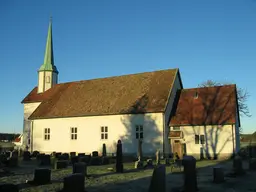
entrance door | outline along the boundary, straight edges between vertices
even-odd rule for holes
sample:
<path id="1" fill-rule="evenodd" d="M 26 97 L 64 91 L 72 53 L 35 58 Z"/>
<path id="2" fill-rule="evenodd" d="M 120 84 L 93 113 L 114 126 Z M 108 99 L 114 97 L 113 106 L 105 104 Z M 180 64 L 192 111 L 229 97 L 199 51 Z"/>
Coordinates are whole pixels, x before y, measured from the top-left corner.
<path id="1" fill-rule="evenodd" d="M 177 153 L 180 158 L 184 157 L 183 156 L 182 143 L 181 144 L 180 140 L 174 140 L 173 145 L 172 149 L 173 147 L 173 154 Z"/>

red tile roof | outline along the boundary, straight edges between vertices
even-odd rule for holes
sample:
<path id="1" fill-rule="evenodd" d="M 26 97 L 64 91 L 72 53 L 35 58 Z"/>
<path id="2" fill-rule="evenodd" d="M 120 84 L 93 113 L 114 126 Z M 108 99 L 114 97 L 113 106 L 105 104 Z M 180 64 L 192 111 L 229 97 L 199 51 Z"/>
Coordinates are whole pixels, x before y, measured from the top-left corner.
<path id="1" fill-rule="evenodd" d="M 181 125 L 213 125 L 234 124 L 236 121 L 236 112 L 238 107 L 237 100 L 237 94 L 235 85 L 229 85 L 225 86 L 207 87 L 202 88 L 184 89 L 177 93 L 176 100 L 176 105 L 177 105 L 172 113 L 170 121 L 170 126 Z M 198 96 L 196 99 L 196 95 Z"/>
<path id="2" fill-rule="evenodd" d="M 169 93 L 171 89 L 177 74 L 179 79 L 180 77 L 178 69 L 172 69 L 168 70 L 165 70 L 150 72 L 128 75 L 113 77 L 96 79 L 76 82 L 66 83 L 56 85 L 49 90 L 41 94 L 37 94 L 37 88 L 35 88 L 23 99 L 22 103 L 37 102 L 42 102 L 38 107 L 31 115 L 28 119 L 42 119 L 46 118 L 69 117 L 103 115 L 132 113 L 161 112 L 165 111 L 166 104 L 168 100 Z"/>

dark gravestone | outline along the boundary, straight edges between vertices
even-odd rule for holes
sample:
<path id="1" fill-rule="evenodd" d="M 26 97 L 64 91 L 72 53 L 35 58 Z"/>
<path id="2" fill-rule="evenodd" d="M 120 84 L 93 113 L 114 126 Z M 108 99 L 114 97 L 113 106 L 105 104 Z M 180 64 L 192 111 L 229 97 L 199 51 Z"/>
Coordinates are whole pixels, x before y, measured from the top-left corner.
<path id="1" fill-rule="evenodd" d="M 63 160 L 69 160 L 69 154 L 67 153 L 63 153 L 62 156 L 63 156 Z"/>
<path id="2" fill-rule="evenodd" d="M 151 179 L 150 186 L 148 192 L 166 192 L 166 170 L 165 165 L 159 165 L 154 169 L 153 174 Z"/>
<path id="3" fill-rule="evenodd" d="M 187 192 L 196 192 L 198 190 L 197 183 L 196 165 L 196 159 L 192 156 L 184 156 L 182 162 L 182 163 L 184 167 L 184 191 Z"/>
<path id="4" fill-rule="evenodd" d="M 86 156 L 85 155 L 85 153 L 78 153 L 78 157 Z"/>
<path id="5" fill-rule="evenodd" d="M 0 192 L 19 192 L 19 190 L 18 186 L 14 184 L 8 184 L 10 183 L 6 184 L 0 184 Z"/>
<path id="6" fill-rule="evenodd" d="M 51 164 L 51 156 L 49 155 L 46 155 L 42 156 L 40 165 L 45 166 L 50 166 Z"/>
<path id="7" fill-rule="evenodd" d="M 104 156 L 103 155 L 101 164 L 104 165 L 110 164 L 108 163 L 110 162 L 108 157 Z"/>
<path id="8" fill-rule="evenodd" d="M 122 148 L 122 144 L 121 140 L 118 140 L 117 144 L 116 159 L 116 164 L 115 169 L 117 173 L 123 173 L 123 157 Z"/>
<path id="9" fill-rule="evenodd" d="M 62 169 L 67 168 L 68 164 L 68 162 L 64 160 L 60 160 L 62 161 L 56 161 L 55 165 L 55 169 Z"/>
<path id="10" fill-rule="evenodd" d="M 213 180 L 215 183 L 219 183 L 224 182 L 224 171 L 222 167 L 214 167 L 213 170 Z"/>
<path id="11" fill-rule="evenodd" d="M 73 174 L 68 176 L 64 178 L 64 183 L 62 192 L 85 192 L 85 179 L 83 174 L 77 173 L 75 174 Z"/>
<path id="12" fill-rule="evenodd" d="M 76 152 L 70 152 L 70 157 L 72 157 L 76 156 Z"/>
<path id="13" fill-rule="evenodd" d="M 249 160 L 249 169 L 253 171 L 256 171 L 256 158 L 253 158 Z"/>
<path id="14" fill-rule="evenodd" d="M 73 166 L 74 164 L 79 162 L 78 156 L 71 156 L 71 162 Z"/>
<path id="15" fill-rule="evenodd" d="M 7 167 L 17 167 L 18 165 L 18 157 L 11 157 L 8 161 L 7 165 L 9 166 Z"/>
<path id="16" fill-rule="evenodd" d="M 107 156 L 106 145 L 104 142 L 102 149 L 102 156 L 105 157 Z"/>
<path id="17" fill-rule="evenodd" d="M 245 172 L 243 168 L 243 164 L 242 159 L 240 156 L 235 156 L 234 160 L 233 161 L 233 168 L 236 175 L 243 175 Z"/>
<path id="18" fill-rule="evenodd" d="M 78 155 L 79 161 L 80 162 L 85 162 L 86 164 L 90 164 L 91 159 L 91 155 L 83 155 L 85 156 L 81 156 L 79 157 Z"/>
<path id="19" fill-rule="evenodd" d="M 29 151 L 24 151 L 23 156 L 23 161 L 30 161 L 31 159 L 31 155 Z"/>
<path id="20" fill-rule="evenodd" d="M 34 174 L 34 179 L 32 181 L 28 181 L 27 183 L 33 185 L 43 185 L 51 183 L 51 170 L 49 169 L 35 169 Z"/>
<path id="21" fill-rule="evenodd" d="M 59 157 L 59 155 L 60 157 L 62 153 L 60 152 L 56 152 L 55 154 L 55 158 L 58 159 Z"/>
<path id="22" fill-rule="evenodd" d="M 31 156 L 34 157 L 36 157 L 40 154 L 39 151 L 33 151 Z"/>
<path id="23" fill-rule="evenodd" d="M 101 161 L 101 157 L 91 157 L 90 165 L 100 165 L 102 160 Z"/>
<path id="24" fill-rule="evenodd" d="M 87 176 L 87 167 L 86 163 L 80 162 L 79 163 L 75 163 L 73 166 L 73 174 L 78 173 L 80 173 L 84 175 L 85 176 Z"/>
<path id="25" fill-rule="evenodd" d="M 93 151 L 92 153 L 92 157 L 98 157 L 99 155 L 98 156 L 98 151 Z"/>

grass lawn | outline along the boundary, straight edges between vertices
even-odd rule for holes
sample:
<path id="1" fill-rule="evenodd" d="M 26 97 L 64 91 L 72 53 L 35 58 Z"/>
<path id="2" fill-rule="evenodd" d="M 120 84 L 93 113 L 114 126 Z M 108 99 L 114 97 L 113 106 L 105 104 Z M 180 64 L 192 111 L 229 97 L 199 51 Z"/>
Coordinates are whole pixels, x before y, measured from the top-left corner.
<path id="1" fill-rule="evenodd" d="M 141 170 L 137 171 L 134 170 L 134 163 L 125 163 L 124 165 L 125 173 L 119 174 L 112 172 L 107 169 L 114 166 L 114 164 L 109 165 L 95 166 L 88 166 L 87 171 L 89 177 L 85 181 L 85 185 L 86 189 L 90 192 L 94 192 L 98 191 L 105 192 L 116 191 L 116 192 L 147 191 L 149 187 L 150 181 L 153 171 L 152 169 Z M 204 191 L 216 191 L 221 190 L 222 184 L 218 185 L 212 183 L 212 167 L 221 162 L 217 161 L 212 161 L 209 160 L 205 161 L 197 161 L 198 175 L 198 182 L 201 188 L 205 189 Z M 63 187 L 62 178 L 72 173 L 72 168 L 71 167 L 61 170 L 52 170 L 52 177 L 53 183 L 48 185 L 34 187 L 24 188 L 20 191 L 27 192 L 37 192 L 44 191 L 55 192 Z M 23 164 L 15 171 L 18 175 L 0 178 L 0 183 L 10 183 L 19 184 L 24 183 L 27 179 L 32 181 L 33 177 L 33 172 L 35 165 L 33 167 L 33 162 L 29 163 Z M 167 191 L 169 192 L 173 187 L 182 186 L 183 182 L 183 176 L 178 169 L 174 169 L 172 174 L 170 167 L 166 167 L 166 179 Z M 223 184 L 227 187 L 231 188 L 234 184 L 231 185 Z M 229 167 L 231 162 L 226 162 L 226 164 L 229 163 Z"/>

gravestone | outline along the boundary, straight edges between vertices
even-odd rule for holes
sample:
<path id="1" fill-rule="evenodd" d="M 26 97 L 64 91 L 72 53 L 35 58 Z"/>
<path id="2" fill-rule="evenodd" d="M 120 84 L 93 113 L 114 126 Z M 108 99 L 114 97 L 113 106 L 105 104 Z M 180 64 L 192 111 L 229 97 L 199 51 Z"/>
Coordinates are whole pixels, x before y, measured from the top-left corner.
<path id="1" fill-rule="evenodd" d="M 71 156 L 71 162 L 73 166 L 74 164 L 79 162 L 78 156 Z"/>
<path id="2" fill-rule="evenodd" d="M 56 152 L 55 154 L 55 158 L 58 159 L 59 159 L 59 157 L 63 154 L 60 152 Z"/>
<path id="3" fill-rule="evenodd" d="M 78 157 L 82 157 L 85 156 L 85 153 L 78 153 Z"/>
<path id="4" fill-rule="evenodd" d="M 116 166 L 115 166 L 117 174 L 118 173 L 123 173 L 123 159 L 122 148 L 122 144 L 121 140 L 118 140 L 117 144 L 116 159 Z"/>
<path id="5" fill-rule="evenodd" d="M 92 153 L 92 157 L 98 157 L 99 156 L 98 151 L 93 151 Z"/>
<path id="6" fill-rule="evenodd" d="M 72 157 L 76 156 L 76 152 L 70 152 L 70 157 Z"/>
<path id="7" fill-rule="evenodd" d="M 157 150 L 155 156 L 156 154 L 156 164 L 159 165 L 160 165 L 160 150 Z"/>
<path id="8" fill-rule="evenodd" d="M 49 155 L 42 155 L 40 159 L 40 166 L 50 166 L 51 164 L 51 156 Z"/>
<path id="9" fill-rule="evenodd" d="M 35 169 L 34 174 L 34 179 L 31 181 L 27 181 L 28 184 L 35 185 L 43 185 L 51 183 L 51 170 L 49 169 Z"/>
<path id="10" fill-rule="evenodd" d="M 24 151 L 23 156 L 23 161 L 30 161 L 31 159 L 31 155 L 29 151 Z"/>
<path id="11" fill-rule="evenodd" d="M 62 155 L 63 159 L 61 160 L 69 160 L 69 154 L 67 153 L 63 153 Z"/>
<path id="12" fill-rule="evenodd" d="M 243 175 L 245 172 L 243 168 L 243 164 L 242 159 L 240 156 L 235 156 L 234 160 L 233 161 L 233 168 L 236 175 Z"/>
<path id="13" fill-rule="evenodd" d="M 224 182 L 224 171 L 222 167 L 214 167 L 213 170 L 213 181 L 216 183 L 220 183 Z"/>
<path id="14" fill-rule="evenodd" d="M 196 165 L 196 159 L 192 156 L 184 156 L 182 162 L 182 163 L 184 167 L 184 192 L 196 192 L 198 190 L 197 183 Z"/>
<path id="15" fill-rule="evenodd" d="M 80 162 L 79 163 L 75 163 L 73 166 L 73 174 L 78 173 L 80 173 L 84 175 L 85 176 L 87 176 L 87 167 L 86 163 Z"/>
<path id="16" fill-rule="evenodd" d="M 39 151 L 33 151 L 31 156 L 34 157 L 36 157 L 40 154 Z"/>
<path id="17" fill-rule="evenodd" d="M 100 165 L 102 161 L 101 158 L 102 157 L 96 156 L 92 157 L 91 156 L 90 165 Z"/>
<path id="18" fill-rule="evenodd" d="M 106 144 L 104 143 L 103 142 L 102 152 L 102 156 L 105 157 L 107 156 L 106 148 Z"/>
<path id="19" fill-rule="evenodd" d="M 253 171 L 256 171 L 256 158 L 253 158 L 249 160 L 249 169 Z"/>
<path id="20" fill-rule="evenodd" d="M 85 180 L 84 175 L 80 173 L 75 173 L 77 174 L 73 174 L 65 177 L 64 179 L 64 183 L 63 187 L 62 192 L 85 192 Z"/>
<path id="21" fill-rule="evenodd" d="M 17 185 L 8 183 L 6 184 L 0 184 L 0 191 L 3 192 L 19 192 L 19 187 Z"/>
<path id="22" fill-rule="evenodd" d="M 102 158 L 102 165 L 106 165 L 109 164 L 110 161 L 108 157 L 104 156 Z"/>
<path id="23" fill-rule="evenodd" d="M 153 174 L 151 179 L 150 186 L 148 192 L 166 192 L 166 169 L 164 165 L 159 165 L 154 169 Z"/>
<path id="24" fill-rule="evenodd" d="M 68 164 L 68 161 L 64 160 L 59 160 L 61 161 L 56 161 L 55 164 L 55 169 L 62 169 L 67 168 Z"/>

